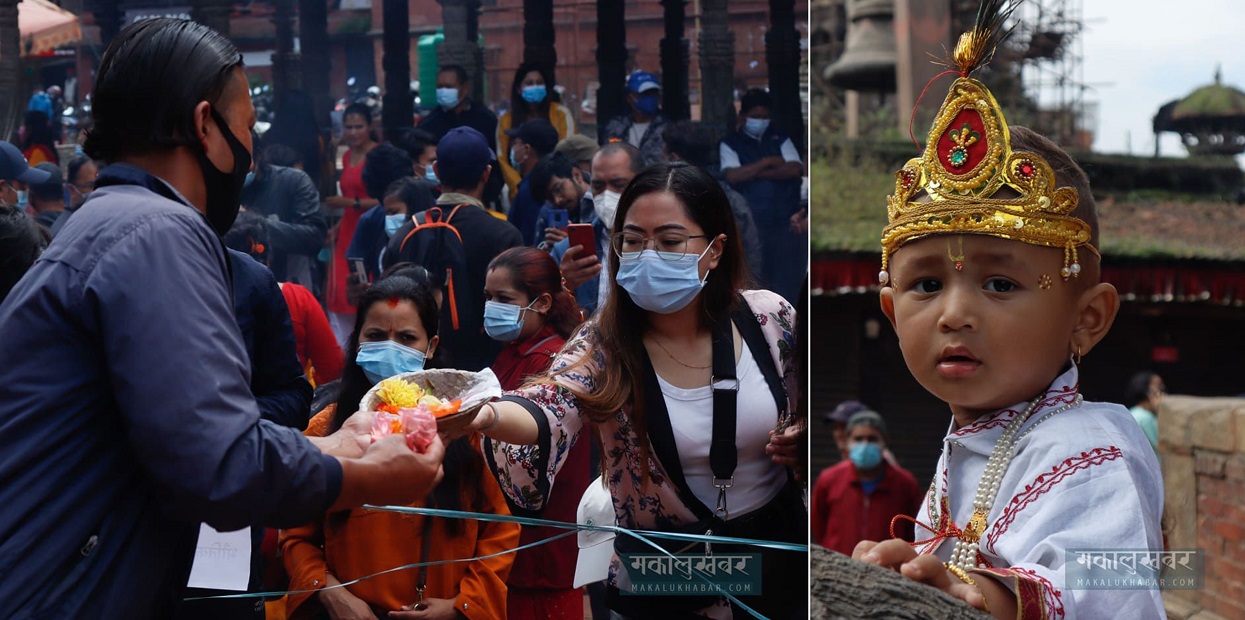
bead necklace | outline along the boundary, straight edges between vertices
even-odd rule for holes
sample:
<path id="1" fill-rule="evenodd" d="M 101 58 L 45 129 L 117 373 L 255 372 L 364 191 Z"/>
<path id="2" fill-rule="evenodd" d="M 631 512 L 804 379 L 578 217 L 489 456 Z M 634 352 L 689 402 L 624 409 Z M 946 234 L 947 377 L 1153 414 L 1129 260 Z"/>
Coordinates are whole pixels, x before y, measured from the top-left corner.
<path id="1" fill-rule="evenodd" d="M 1083 397 L 1078 393 L 1073 401 L 1045 414 L 1024 432 L 1017 435 L 1019 430 L 1038 407 L 1046 394 L 1040 395 L 1031 402 L 1023 413 L 1009 423 L 997 441 L 980 480 L 973 503 L 973 513 L 968 524 L 957 537 L 949 563 L 964 569 L 976 569 L 980 538 L 987 528 L 987 517 L 997 495 L 1003 478 L 1014 456 L 1019 442 L 1042 422 L 1057 414 L 1078 406 L 1083 402 Z"/>

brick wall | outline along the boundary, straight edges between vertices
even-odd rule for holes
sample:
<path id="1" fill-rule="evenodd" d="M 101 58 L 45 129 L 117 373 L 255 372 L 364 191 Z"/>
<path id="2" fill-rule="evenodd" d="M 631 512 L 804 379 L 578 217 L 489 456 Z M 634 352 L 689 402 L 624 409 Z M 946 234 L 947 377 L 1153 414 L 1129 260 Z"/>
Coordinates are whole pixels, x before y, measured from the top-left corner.
<path id="1" fill-rule="evenodd" d="M 1160 406 L 1159 423 L 1160 450 L 1165 486 L 1165 523 L 1168 547 L 1172 549 L 1200 548 L 1205 552 L 1205 581 L 1202 590 L 1173 590 L 1163 593 L 1169 616 L 1174 619 L 1245 618 L 1245 399 L 1168 396 Z"/>

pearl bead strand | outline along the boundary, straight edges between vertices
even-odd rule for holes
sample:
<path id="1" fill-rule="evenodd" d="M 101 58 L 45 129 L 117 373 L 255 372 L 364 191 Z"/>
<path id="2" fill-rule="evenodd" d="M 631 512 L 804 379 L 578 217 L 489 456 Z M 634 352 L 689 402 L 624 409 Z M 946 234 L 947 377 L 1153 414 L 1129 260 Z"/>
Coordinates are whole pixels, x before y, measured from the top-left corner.
<path id="1" fill-rule="evenodd" d="M 954 546 L 949 563 L 967 570 L 978 567 L 977 559 L 980 538 L 987 528 L 987 518 L 1000 489 L 1002 480 L 1014 457 L 1019 441 L 1040 424 L 1054 415 L 1080 405 L 1084 398 L 1078 393 L 1073 401 L 1045 414 L 1026 430 L 1018 435 L 1019 430 L 1035 411 L 1044 398 L 1044 394 L 1034 399 L 1022 414 L 1013 419 L 996 442 L 979 482 L 973 504 L 973 514 Z"/>

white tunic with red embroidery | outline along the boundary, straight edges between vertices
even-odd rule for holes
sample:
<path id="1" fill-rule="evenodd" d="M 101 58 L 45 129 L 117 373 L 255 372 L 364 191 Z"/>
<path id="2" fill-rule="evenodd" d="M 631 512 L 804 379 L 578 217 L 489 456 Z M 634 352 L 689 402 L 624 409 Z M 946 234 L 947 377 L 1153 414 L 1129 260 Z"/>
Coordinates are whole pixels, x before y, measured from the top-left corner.
<path id="1" fill-rule="evenodd" d="M 1069 549 L 1162 551 L 1163 543 L 1160 524 L 1163 502 L 1163 485 L 1158 461 L 1144 434 L 1125 408 L 1115 404 L 1088 402 L 1044 418 L 1047 414 L 1074 401 L 1078 392 L 1078 374 L 1075 365 L 1055 380 L 1019 433 L 1023 434 L 988 516 L 987 527 L 980 540 L 979 563 L 1017 594 L 1019 618 L 1068 619 L 1128 618 L 1133 619 L 1166 618 L 1159 590 L 1099 590 L 1066 588 L 1064 568 Z M 1025 411 L 1029 403 L 1019 403 L 957 430 L 954 421 L 943 445 L 933 499 L 928 493 L 917 521 L 935 531 L 946 533 L 966 527 L 973 512 L 972 502 L 987 462 L 1006 424 Z M 956 538 L 941 539 L 925 527 L 916 527 L 917 553 L 934 553 L 945 562 L 950 558 Z"/>

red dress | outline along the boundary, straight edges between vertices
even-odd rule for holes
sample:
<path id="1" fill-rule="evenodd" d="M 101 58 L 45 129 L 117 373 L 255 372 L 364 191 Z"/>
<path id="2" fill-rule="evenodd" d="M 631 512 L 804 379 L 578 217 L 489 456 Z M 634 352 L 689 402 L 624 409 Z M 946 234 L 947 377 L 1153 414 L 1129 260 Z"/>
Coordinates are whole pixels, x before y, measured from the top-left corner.
<path id="1" fill-rule="evenodd" d="M 327 289 L 327 304 L 329 312 L 350 314 L 356 310 L 347 302 L 346 291 L 347 277 L 349 272 L 345 254 L 353 237 L 358 221 L 365 209 L 352 206 L 346 208 L 340 221 L 332 253 Z M 360 157 L 358 162 L 352 162 L 352 151 L 348 150 L 343 157 L 343 169 L 340 179 L 341 196 L 356 199 L 368 198 L 362 179 L 365 157 Z"/>
<path id="2" fill-rule="evenodd" d="M 569 536 L 556 541 L 518 552 L 508 581 L 507 617 L 511 620 L 560 620 L 568 618 L 583 619 L 583 591 L 572 586 L 578 553 L 577 537 Z M 516 390 L 530 377 L 544 372 L 565 342 L 551 327 L 547 326 L 526 340 L 508 343 L 491 366 L 504 390 Z M 559 474 L 541 518 L 574 523 L 579 501 L 591 478 L 589 436 L 584 433 L 572 448 Z M 520 546 L 565 533 L 564 529 L 549 527 L 523 526 L 520 537 Z"/>
<path id="3" fill-rule="evenodd" d="M 311 292 L 304 287 L 293 283 L 281 283 L 280 287 L 289 309 L 296 340 L 296 349 L 300 362 L 313 386 L 330 382 L 340 377 L 344 363 L 343 353 L 336 340 L 322 308 Z"/>

